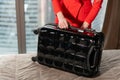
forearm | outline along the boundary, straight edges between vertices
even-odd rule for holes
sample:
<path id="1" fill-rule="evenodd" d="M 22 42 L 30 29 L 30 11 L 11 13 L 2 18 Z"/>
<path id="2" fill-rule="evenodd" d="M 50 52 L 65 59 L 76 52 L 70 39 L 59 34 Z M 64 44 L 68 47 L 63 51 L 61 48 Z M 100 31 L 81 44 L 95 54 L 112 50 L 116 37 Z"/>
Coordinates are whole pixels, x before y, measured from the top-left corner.
<path id="1" fill-rule="evenodd" d="M 92 7 L 90 11 L 85 20 L 87 23 L 91 24 L 93 20 L 94 20 L 98 13 L 101 7 L 102 3 L 103 0 L 94 0 L 93 6 Z"/>

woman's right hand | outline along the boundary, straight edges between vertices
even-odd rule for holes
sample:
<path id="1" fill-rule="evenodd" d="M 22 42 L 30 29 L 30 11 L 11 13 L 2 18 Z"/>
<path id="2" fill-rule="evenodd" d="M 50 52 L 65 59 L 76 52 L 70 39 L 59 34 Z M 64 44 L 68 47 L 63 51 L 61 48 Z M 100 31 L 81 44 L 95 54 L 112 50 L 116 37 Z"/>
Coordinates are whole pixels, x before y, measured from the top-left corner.
<path id="1" fill-rule="evenodd" d="M 63 12 L 58 12 L 57 14 L 58 20 L 58 24 L 59 28 L 64 29 L 68 29 L 68 23 L 63 14 L 61 13 Z"/>

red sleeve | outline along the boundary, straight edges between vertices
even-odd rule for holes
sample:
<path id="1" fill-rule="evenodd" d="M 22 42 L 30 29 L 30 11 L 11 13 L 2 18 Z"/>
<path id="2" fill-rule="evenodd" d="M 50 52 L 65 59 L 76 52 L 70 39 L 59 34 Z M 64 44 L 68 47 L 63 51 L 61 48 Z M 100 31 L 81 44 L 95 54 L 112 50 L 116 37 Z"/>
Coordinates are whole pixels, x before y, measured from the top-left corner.
<path id="1" fill-rule="evenodd" d="M 104 0 L 94 0 L 93 5 L 88 15 L 85 20 L 87 22 L 88 22 L 90 25 L 93 20 L 94 20 L 98 13 L 101 7 L 101 5 L 103 1 Z"/>
<path id="2" fill-rule="evenodd" d="M 59 12 L 60 11 L 61 11 L 60 1 L 62 0 L 52 0 L 53 9 L 55 13 L 55 14 Z"/>

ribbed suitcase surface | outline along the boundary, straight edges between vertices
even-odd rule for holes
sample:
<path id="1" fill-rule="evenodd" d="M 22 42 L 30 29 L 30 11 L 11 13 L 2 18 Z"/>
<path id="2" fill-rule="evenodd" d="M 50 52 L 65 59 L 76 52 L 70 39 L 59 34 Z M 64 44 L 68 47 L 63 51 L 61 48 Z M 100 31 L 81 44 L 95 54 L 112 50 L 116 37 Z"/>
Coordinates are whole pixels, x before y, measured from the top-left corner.
<path id="1" fill-rule="evenodd" d="M 51 27 L 51 25 L 47 25 L 43 27 L 38 29 L 34 30 L 34 33 L 38 34 L 38 45 L 37 56 L 32 58 L 33 61 L 37 61 L 39 63 L 47 66 L 52 67 L 63 70 L 74 73 L 78 75 L 86 76 L 90 77 L 94 76 L 99 73 L 99 68 L 100 66 L 102 53 L 104 41 L 104 34 L 101 32 L 96 32 L 94 31 L 92 36 L 89 36 L 85 34 L 83 34 L 83 32 L 70 31 L 66 30 L 62 30 L 57 28 Z M 92 33 L 92 32 L 93 31 L 89 32 Z"/>

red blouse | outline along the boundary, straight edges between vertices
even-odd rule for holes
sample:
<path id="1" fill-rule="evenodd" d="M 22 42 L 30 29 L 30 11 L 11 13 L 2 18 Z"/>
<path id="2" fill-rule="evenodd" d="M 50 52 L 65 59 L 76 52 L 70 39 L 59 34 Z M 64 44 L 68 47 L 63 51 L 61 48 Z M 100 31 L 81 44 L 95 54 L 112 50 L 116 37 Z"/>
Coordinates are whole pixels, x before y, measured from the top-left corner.
<path id="1" fill-rule="evenodd" d="M 93 4 L 92 5 L 91 0 L 52 0 L 53 8 L 56 15 L 58 13 L 56 12 L 62 11 L 63 13 L 63 14 L 67 20 L 71 25 L 76 27 L 80 27 L 84 21 L 88 22 L 90 25 L 91 23 L 94 19 L 99 11 L 101 7 L 102 1 L 104 0 L 94 0 Z M 56 16 L 56 21 L 58 24 L 58 20 Z"/>

